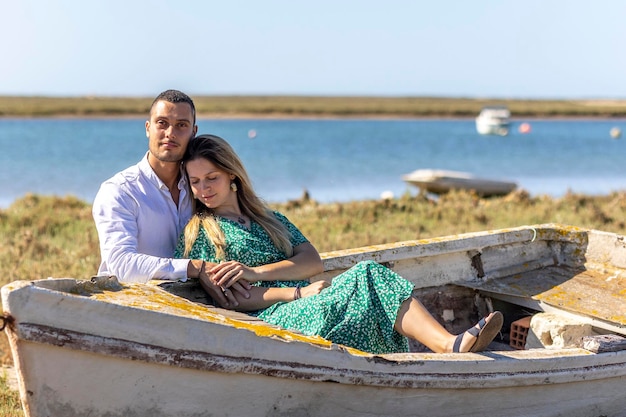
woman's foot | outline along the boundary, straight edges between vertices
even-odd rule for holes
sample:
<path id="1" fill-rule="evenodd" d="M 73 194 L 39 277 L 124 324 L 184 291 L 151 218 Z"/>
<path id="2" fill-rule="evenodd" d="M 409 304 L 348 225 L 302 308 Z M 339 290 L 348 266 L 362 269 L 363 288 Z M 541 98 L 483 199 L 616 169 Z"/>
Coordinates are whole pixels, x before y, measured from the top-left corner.
<path id="1" fill-rule="evenodd" d="M 485 350 L 501 329 L 503 324 L 503 316 L 499 311 L 495 311 L 485 318 L 481 319 L 475 326 L 460 334 L 455 338 L 452 351 L 455 352 L 479 352 Z"/>

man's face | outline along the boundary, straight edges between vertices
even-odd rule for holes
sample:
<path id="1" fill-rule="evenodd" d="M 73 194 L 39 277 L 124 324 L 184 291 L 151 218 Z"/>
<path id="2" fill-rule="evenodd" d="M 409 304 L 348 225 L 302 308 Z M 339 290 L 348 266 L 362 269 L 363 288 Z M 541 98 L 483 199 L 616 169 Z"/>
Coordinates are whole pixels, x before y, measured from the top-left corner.
<path id="1" fill-rule="evenodd" d="M 194 120 L 191 106 L 187 103 L 172 103 L 165 101 L 159 101 L 153 107 L 150 116 L 150 120 L 146 122 L 146 134 L 149 139 L 149 151 L 155 158 L 163 162 L 177 162 L 181 160 L 183 156 L 189 141 L 195 134 L 198 128 L 194 124 Z"/>

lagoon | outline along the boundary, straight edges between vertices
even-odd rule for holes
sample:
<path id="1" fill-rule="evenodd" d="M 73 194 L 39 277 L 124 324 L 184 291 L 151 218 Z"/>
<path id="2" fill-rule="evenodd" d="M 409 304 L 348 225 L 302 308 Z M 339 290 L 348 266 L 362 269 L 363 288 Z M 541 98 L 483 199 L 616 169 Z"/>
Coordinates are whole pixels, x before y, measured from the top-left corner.
<path id="1" fill-rule="evenodd" d="M 229 141 L 242 158 L 260 195 L 269 202 L 281 202 L 299 198 L 306 188 L 312 198 L 321 202 L 346 201 L 379 198 L 382 192 L 391 191 L 396 197 L 406 193 L 417 194 L 418 190 L 402 181 L 400 176 L 417 169 L 444 169 L 466 171 L 482 177 L 512 180 L 532 195 L 562 196 L 569 191 L 593 195 L 602 195 L 626 189 L 626 169 L 623 164 L 626 153 L 626 137 L 612 139 L 609 131 L 616 126 L 626 132 L 626 120 L 529 120 L 531 132 L 523 135 L 516 130 L 522 121 L 514 122 L 510 136 L 482 136 L 475 132 L 474 120 L 427 119 L 407 120 L 335 119 L 198 119 L 199 133 L 214 133 Z M 28 193 L 63 196 L 73 195 L 91 203 L 101 182 L 142 158 L 147 149 L 143 118 L 36 119 L 0 119 L 0 144 L 3 150 L 0 154 L 0 207 L 7 207 L 16 199 Z"/>

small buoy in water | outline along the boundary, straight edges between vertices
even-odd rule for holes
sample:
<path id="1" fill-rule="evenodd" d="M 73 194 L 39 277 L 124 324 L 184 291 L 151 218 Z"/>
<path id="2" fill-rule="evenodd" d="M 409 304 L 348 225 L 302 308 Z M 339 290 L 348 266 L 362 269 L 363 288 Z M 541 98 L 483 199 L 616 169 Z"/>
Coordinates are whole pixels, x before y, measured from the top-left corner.
<path id="1" fill-rule="evenodd" d="M 391 200 L 394 198 L 394 194 L 392 191 L 386 190 L 388 191 L 383 191 L 380 196 L 381 199 L 384 200 Z"/>
<path id="2" fill-rule="evenodd" d="M 621 129 L 620 129 L 617 127 L 613 127 L 610 131 L 610 136 L 614 139 L 616 139 L 621 137 Z"/>
<path id="3" fill-rule="evenodd" d="M 252 129 L 248 131 L 248 136 L 250 139 L 254 139 L 257 135 L 257 134 L 256 130 Z"/>
<path id="4" fill-rule="evenodd" d="M 531 129 L 531 127 L 529 123 L 522 123 L 519 127 L 518 129 L 519 133 L 525 134 L 530 133 Z"/>

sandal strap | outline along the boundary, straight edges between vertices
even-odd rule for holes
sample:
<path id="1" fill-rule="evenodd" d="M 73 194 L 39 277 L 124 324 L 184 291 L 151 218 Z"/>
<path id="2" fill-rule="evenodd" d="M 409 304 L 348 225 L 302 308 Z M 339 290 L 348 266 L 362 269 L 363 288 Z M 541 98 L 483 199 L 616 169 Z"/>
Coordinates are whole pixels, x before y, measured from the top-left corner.
<path id="1" fill-rule="evenodd" d="M 480 333 L 485 326 L 486 322 L 485 318 L 483 318 L 478 322 L 477 327 L 475 326 L 467 330 L 468 333 L 475 337 L 478 337 Z"/>
<path id="2" fill-rule="evenodd" d="M 475 326 L 456 336 L 455 341 L 453 345 L 453 353 L 460 353 L 460 347 L 464 334 L 467 333 L 477 338 L 484 327 L 487 323 L 484 317 Z"/>
<path id="3" fill-rule="evenodd" d="M 461 333 L 462 334 L 457 335 L 455 341 L 453 345 L 453 352 L 455 353 L 459 353 L 460 351 L 460 346 L 465 332 Z"/>

